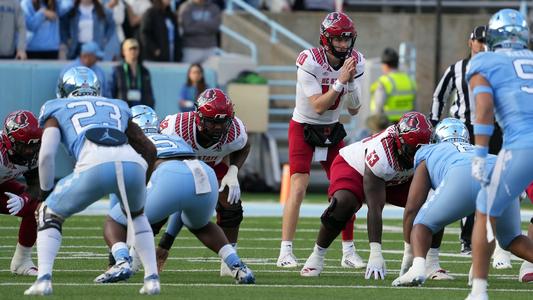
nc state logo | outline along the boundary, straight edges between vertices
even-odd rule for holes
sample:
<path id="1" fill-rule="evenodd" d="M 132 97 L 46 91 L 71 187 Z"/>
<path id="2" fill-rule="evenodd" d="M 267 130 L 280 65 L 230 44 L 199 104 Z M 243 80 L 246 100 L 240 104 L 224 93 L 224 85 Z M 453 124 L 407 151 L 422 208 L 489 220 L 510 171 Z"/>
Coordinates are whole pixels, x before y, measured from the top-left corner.
<path id="1" fill-rule="evenodd" d="M 22 111 L 11 114 L 6 121 L 6 128 L 9 128 L 11 132 L 15 132 L 19 130 L 28 126 L 29 126 L 28 119 L 28 118 L 24 112 L 23 113 Z"/>
<path id="2" fill-rule="evenodd" d="M 340 20 L 340 16 L 339 13 L 335 12 L 330 14 L 329 14 L 325 20 L 324 21 L 322 25 L 325 27 L 323 28 L 328 28 Z"/>
<path id="3" fill-rule="evenodd" d="M 412 114 L 405 115 L 402 121 L 399 125 L 399 132 L 401 133 L 405 133 L 409 132 L 416 131 L 419 129 L 419 121 L 416 114 L 412 113 Z"/>

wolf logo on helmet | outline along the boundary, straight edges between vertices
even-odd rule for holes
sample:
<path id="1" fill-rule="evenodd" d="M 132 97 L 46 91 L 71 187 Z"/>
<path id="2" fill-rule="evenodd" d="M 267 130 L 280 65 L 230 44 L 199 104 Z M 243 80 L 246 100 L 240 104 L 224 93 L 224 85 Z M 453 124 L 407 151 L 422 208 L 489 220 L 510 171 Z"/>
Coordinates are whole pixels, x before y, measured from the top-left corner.
<path id="1" fill-rule="evenodd" d="M 219 141 L 223 139 L 227 133 L 234 117 L 233 105 L 231 101 L 221 89 L 213 88 L 204 91 L 198 98 L 196 102 L 196 113 L 197 111 L 195 122 L 200 133 L 213 141 Z"/>
<path id="2" fill-rule="evenodd" d="M 8 115 L 4 121 L 3 134 L 9 143 L 8 148 L 8 154 L 12 162 L 19 165 L 27 165 L 29 166 L 36 163 L 38 155 L 42 133 L 42 129 L 39 128 L 37 119 L 32 112 L 25 110 L 18 110 Z"/>

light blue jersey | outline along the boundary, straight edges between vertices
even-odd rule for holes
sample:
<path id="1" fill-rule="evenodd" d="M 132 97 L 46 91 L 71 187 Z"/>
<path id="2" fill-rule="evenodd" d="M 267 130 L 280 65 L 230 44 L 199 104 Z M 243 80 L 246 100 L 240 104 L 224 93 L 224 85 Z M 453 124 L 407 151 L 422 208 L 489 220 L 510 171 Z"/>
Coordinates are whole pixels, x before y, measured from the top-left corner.
<path id="1" fill-rule="evenodd" d="M 431 179 L 432 188 L 436 189 L 444 179 L 450 169 L 456 166 L 470 166 L 472 158 L 475 156 L 473 144 L 459 142 L 441 142 L 443 143 L 424 145 L 418 150 L 415 156 L 415 169 L 421 162 L 426 161 L 426 165 Z M 487 158 L 487 169 L 490 170 L 494 165 L 496 160 L 496 156 L 490 154 Z"/>
<path id="2" fill-rule="evenodd" d="M 147 136 L 157 148 L 157 158 L 166 158 L 177 157 L 190 156 L 192 157 L 196 155 L 192 147 L 179 136 L 171 136 L 160 134 L 147 134 Z"/>
<path id="3" fill-rule="evenodd" d="M 68 150 L 69 154 L 73 156 L 78 160 L 80 151 L 85 140 L 85 132 L 90 128 L 102 127 L 103 128 L 113 128 L 125 132 L 129 120 L 132 116 L 128 106 L 125 101 L 92 96 L 49 100 L 42 106 L 39 121 L 40 126 L 44 127 L 46 120 L 53 117 L 58 121 L 62 137 L 62 141 Z"/>
<path id="4" fill-rule="evenodd" d="M 470 62 L 466 75 L 468 81 L 476 73 L 481 74 L 490 84 L 493 90 L 494 107 L 496 120 L 503 129 L 504 134 L 503 139 L 503 148 L 508 149 L 521 149 L 533 147 L 533 52 L 529 50 L 514 51 L 484 52 L 476 55 Z"/>

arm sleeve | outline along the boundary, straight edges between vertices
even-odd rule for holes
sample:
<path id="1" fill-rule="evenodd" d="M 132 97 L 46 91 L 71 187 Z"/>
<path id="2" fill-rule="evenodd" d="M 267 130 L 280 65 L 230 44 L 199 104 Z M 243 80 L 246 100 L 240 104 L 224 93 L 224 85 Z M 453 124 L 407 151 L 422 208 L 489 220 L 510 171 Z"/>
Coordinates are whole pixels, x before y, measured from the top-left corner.
<path id="1" fill-rule="evenodd" d="M 445 72 L 435 90 L 433 94 L 433 100 L 431 109 L 430 114 L 430 119 L 433 124 L 436 124 L 441 118 L 442 111 L 454 88 L 454 78 L 453 65 L 448 67 Z"/>
<path id="2" fill-rule="evenodd" d="M 42 138 L 41 146 L 39 154 L 39 176 L 40 186 L 42 190 L 47 191 L 51 190 L 54 186 L 55 170 L 55 158 L 56 154 L 61 138 L 60 130 L 56 127 L 49 127 L 44 130 Z"/>

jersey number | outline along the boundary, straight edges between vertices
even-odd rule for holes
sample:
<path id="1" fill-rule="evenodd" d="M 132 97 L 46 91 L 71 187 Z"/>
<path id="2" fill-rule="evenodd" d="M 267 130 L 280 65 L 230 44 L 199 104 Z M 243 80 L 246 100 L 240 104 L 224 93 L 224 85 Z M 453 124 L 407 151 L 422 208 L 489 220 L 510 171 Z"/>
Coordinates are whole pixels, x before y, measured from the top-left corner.
<path id="1" fill-rule="evenodd" d="M 95 106 L 100 107 L 109 107 L 113 111 L 109 113 L 110 118 L 117 121 L 117 129 L 121 131 L 121 116 L 120 111 L 117 105 L 107 102 L 101 101 L 97 101 L 93 104 L 92 102 L 88 101 L 78 101 L 67 104 L 67 108 L 74 108 L 80 106 L 85 106 L 85 111 L 74 114 L 71 118 L 71 120 L 77 134 L 79 134 L 85 129 L 90 126 L 94 126 L 95 124 L 90 122 L 86 125 L 82 125 L 83 121 L 94 116 L 96 112 Z"/>
<path id="2" fill-rule="evenodd" d="M 343 96 L 344 91 L 344 89 L 338 96 L 334 104 L 327 109 L 329 110 L 333 110 L 337 109 L 338 105 L 339 105 L 342 94 Z M 322 94 L 324 94 L 328 92 L 330 87 L 329 85 L 322 85 Z"/>
<path id="3" fill-rule="evenodd" d="M 533 60 L 529 59 L 518 59 L 513 62 L 513 64 L 518 77 L 521 79 L 528 80 L 533 80 Z M 522 85 L 521 90 L 527 93 L 533 94 L 533 86 L 523 86 Z"/>
<path id="4" fill-rule="evenodd" d="M 179 148 L 178 144 L 174 141 L 166 137 L 158 136 L 153 135 L 155 136 L 149 136 L 149 138 L 154 144 L 158 150 L 162 151 L 170 149 L 175 149 Z"/>

